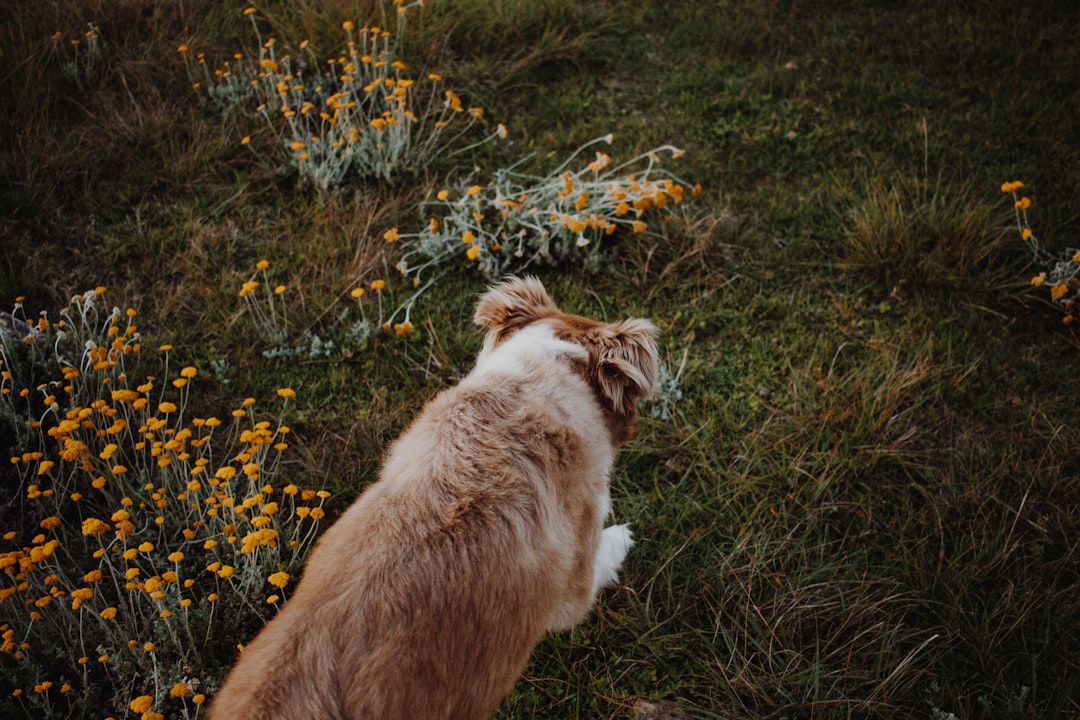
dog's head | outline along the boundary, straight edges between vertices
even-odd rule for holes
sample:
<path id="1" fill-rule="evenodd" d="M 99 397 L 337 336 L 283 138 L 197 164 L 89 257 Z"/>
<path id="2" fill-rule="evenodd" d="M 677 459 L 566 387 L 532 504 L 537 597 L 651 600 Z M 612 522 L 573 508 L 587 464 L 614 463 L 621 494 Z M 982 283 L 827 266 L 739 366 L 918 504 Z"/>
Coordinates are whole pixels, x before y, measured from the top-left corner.
<path id="1" fill-rule="evenodd" d="M 584 348 L 588 355 L 573 358 L 574 366 L 595 392 L 608 417 L 613 439 L 618 444 L 635 436 L 636 400 L 650 395 L 655 385 L 658 369 L 655 326 L 646 319 L 629 319 L 615 323 L 606 323 L 561 312 L 538 279 L 527 277 L 522 279 L 511 279 L 492 288 L 479 299 L 474 322 L 488 330 L 484 342 L 484 352 L 489 352 L 524 328 L 539 322 L 549 327 L 556 338 Z"/>

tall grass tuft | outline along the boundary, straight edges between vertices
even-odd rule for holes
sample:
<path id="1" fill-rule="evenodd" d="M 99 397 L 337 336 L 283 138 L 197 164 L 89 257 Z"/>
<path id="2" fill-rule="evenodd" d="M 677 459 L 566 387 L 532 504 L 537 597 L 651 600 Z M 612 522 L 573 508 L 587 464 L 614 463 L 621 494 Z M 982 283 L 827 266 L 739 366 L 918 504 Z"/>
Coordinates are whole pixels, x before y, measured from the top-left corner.
<path id="1" fill-rule="evenodd" d="M 969 183 L 958 183 L 899 173 L 892 180 L 862 172 L 840 190 L 845 206 L 842 215 L 840 258 L 844 266 L 894 285 L 902 281 L 915 285 L 969 290 L 981 287 L 999 291 L 1013 283 L 1011 270 L 1002 268 L 1006 236 L 1000 229 L 999 210 L 982 199 Z"/>

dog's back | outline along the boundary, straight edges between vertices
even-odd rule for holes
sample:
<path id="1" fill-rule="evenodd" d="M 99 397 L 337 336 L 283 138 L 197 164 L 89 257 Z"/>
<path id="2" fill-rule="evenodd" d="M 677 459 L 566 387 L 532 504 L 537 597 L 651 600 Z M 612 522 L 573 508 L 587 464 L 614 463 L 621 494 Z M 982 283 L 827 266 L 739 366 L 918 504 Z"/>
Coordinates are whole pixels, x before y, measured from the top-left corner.
<path id="1" fill-rule="evenodd" d="M 598 588 L 613 581 L 631 540 L 624 525 L 602 530 L 608 510 L 608 475 L 616 448 L 632 434 L 635 400 L 650 391 L 657 373 L 653 326 L 644 320 L 609 325 L 561 313 L 535 280 L 507 282 L 485 295 L 477 309 L 477 322 L 490 328 L 475 369 L 461 383 L 436 397 L 391 449 L 379 478 L 320 539 L 288 604 L 244 651 L 210 707 L 209 720 L 267 720 L 411 718 L 477 720 L 491 716 L 525 667 L 534 646 L 548 630 L 570 628 L 586 616 Z"/>
<path id="2" fill-rule="evenodd" d="M 581 544 L 602 523 L 591 498 L 574 495 L 596 492 L 580 476 L 589 454 L 576 433 L 523 400 L 518 389 L 468 389 L 459 387 L 435 400 L 389 455 L 382 477 L 320 540 L 296 592 L 282 611 L 247 648 L 213 706 L 213 718 L 481 718 L 490 716 L 524 669 L 533 646 L 554 623 L 568 595 L 578 595 L 583 606 L 590 604 L 593 547 Z"/>

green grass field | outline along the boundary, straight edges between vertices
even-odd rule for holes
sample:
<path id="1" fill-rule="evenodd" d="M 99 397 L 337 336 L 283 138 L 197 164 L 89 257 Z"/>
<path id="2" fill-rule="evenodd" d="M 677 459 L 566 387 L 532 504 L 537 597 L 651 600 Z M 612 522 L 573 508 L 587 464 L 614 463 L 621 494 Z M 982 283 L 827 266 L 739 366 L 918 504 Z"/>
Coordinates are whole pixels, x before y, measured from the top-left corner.
<path id="1" fill-rule="evenodd" d="M 433 73 L 484 116 L 452 147 L 404 167 L 390 180 L 353 178 L 320 192 L 290 164 L 282 136 L 249 105 L 214 102 L 192 61 L 199 51 L 213 67 L 273 36 L 283 48 L 308 39 L 322 57 L 344 52 L 343 20 L 396 26 L 394 6 L 373 0 L 266 2 L 249 18 L 241 4 L 136 0 L 5 3 L 0 19 L 0 308 L 22 300 L 30 320 L 99 285 L 112 305 L 135 308 L 147 348 L 170 342 L 173 367 L 198 367 L 190 406 L 224 417 L 246 397 L 272 398 L 277 387 L 296 389 L 287 411 L 292 447 L 277 471 L 286 483 L 331 489 L 330 517 L 376 477 L 383 450 L 429 397 L 466 374 L 481 342 L 471 312 L 487 281 L 461 251 L 410 309 L 411 334 L 379 331 L 350 345 L 343 318 L 360 302 L 369 314 L 399 306 L 413 291 L 393 268 L 408 243 L 383 240 L 390 227 L 417 234 L 429 223 L 426 202 L 455 181 L 467 186 L 519 161 L 529 173 L 550 173 L 581 145 L 610 132 L 613 163 L 670 143 L 686 154 L 660 163 L 689 186 L 683 201 L 652 213 L 644 233 L 621 228 L 558 264 L 530 266 L 565 310 L 601 318 L 648 317 L 661 329 L 661 356 L 672 381 L 659 399 L 642 403 L 641 434 L 623 450 L 613 476 L 614 520 L 631 523 L 637 538 L 618 589 L 603 593 L 588 623 L 544 640 L 499 718 L 628 718 L 639 699 L 675 702 L 690 718 L 1080 718 L 1080 393 L 1073 372 L 1080 343 L 1066 302 L 1077 286 L 1065 277 L 1056 303 L 1049 255 L 1066 262 L 1080 243 L 1080 10 L 1071 2 L 893 2 L 434 0 L 410 10 L 398 50 L 416 78 Z M 173 682 L 197 676 L 207 697 L 261 619 L 239 608 L 234 630 L 152 677 L 110 666 L 111 687 L 79 691 L 78 666 L 56 667 L 53 688 L 9 646 L 0 656 L 1 717 L 140 717 L 128 701 L 148 694 L 165 717 L 199 717 L 200 707 L 168 695 Z M 5 461 L 0 478 L 0 553 L 28 546 L 42 518 L 25 500 L 27 476 Z M 260 325 L 239 289 L 250 279 L 285 285 L 272 319 Z M 1006 181 L 1022 180 L 1041 257 L 1021 238 Z M 29 611 L 17 594 L 0 600 L 0 627 Z M 18 422 L 0 433 L 10 456 L 27 451 Z M 501 125 L 509 136 L 454 155 Z M 0 565 L 0 588 L 17 585 L 16 567 Z"/>

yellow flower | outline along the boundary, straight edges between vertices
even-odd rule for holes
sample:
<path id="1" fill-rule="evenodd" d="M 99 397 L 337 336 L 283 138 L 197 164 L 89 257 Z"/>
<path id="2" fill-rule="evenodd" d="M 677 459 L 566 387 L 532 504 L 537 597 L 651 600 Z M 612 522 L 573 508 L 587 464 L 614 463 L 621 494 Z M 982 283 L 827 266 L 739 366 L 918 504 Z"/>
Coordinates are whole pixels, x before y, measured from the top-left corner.
<path id="1" fill-rule="evenodd" d="M 363 288 L 357 287 L 350 291 L 350 296 L 355 299 L 359 299 L 363 296 L 365 292 Z"/>
<path id="2" fill-rule="evenodd" d="M 106 620 L 111 620 L 115 618 L 118 610 L 114 607 L 109 607 L 104 609 L 100 613 L 101 617 Z M 104 662 L 104 660 L 99 659 L 100 662 Z"/>
<path id="3" fill-rule="evenodd" d="M 1051 288 L 1051 296 L 1055 299 L 1059 299 L 1068 293 L 1068 286 L 1063 283 L 1059 283 Z"/>
<path id="4" fill-rule="evenodd" d="M 139 552 L 146 553 L 151 553 L 154 549 L 154 545 L 150 542 L 147 541 L 140 544 L 137 548 Z"/>
<path id="5" fill-rule="evenodd" d="M 396 227 L 390 229 L 383 235 L 384 239 L 388 242 L 394 242 L 399 239 L 399 235 Z"/>
<path id="6" fill-rule="evenodd" d="M 296 392 L 292 388 L 286 387 L 284 388 L 280 388 L 276 390 L 277 395 L 283 398 L 290 399 L 296 397 Z"/>
<path id="7" fill-rule="evenodd" d="M 479 248 L 475 246 L 470 246 L 466 253 L 468 260 L 472 261 L 476 260 L 479 254 Z"/>
<path id="8" fill-rule="evenodd" d="M 438 201 L 446 201 L 449 196 L 449 192 L 445 189 L 439 191 L 436 196 Z"/>
<path id="9" fill-rule="evenodd" d="M 1030 282 L 1031 285 L 1037 287 L 1042 286 L 1044 283 L 1046 278 L 1046 274 L 1047 273 L 1043 272 L 1038 275 L 1033 277 Z"/>
<path id="10" fill-rule="evenodd" d="M 180 45 L 177 49 L 178 53 L 186 53 L 189 49 L 187 45 Z"/>
<path id="11" fill-rule="evenodd" d="M 251 140 L 250 136 L 244 136 L 240 141 L 242 145 L 248 145 L 251 141 Z"/>
<path id="12" fill-rule="evenodd" d="M 107 532 L 111 529 L 109 525 L 103 521 L 99 519 L 91 517 L 84 520 L 82 524 L 82 533 L 84 536 L 97 535 L 103 534 Z"/>
<path id="13" fill-rule="evenodd" d="M 81 606 L 83 602 L 92 599 L 94 595 L 94 591 L 90 588 L 79 588 L 71 592 L 72 604 L 71 606 L 72 610 L 78 610 Z"/>
<path id="14" fill-rule="evenodd" d="M 466 196 L 473 196 L 479 193 L 482 189 L 480 185 L 473 185 L 468 188 L 466 192 Z"/>
<path id="15" fill-rule="evenodd" d="M 465 231 L 462 236 L 462 242 L 467 245 L 471 244 L 475 238 L 474 234 L 470 231 Z"/>
<path id="16" fill-rule="evenodd" d="M 277 572 L 272 574 L 268 578 L 268 582 L 272 585 L 281 589 L 283 589 L 289 581 L 290 577 L 286 572 Z"/>
<path id="17" fill-rule="evenodd" d="M 167 558 L 170 561 L 168 562 L 177 563 L 181 562 L 184 558 L 184 553 L 179 551 L 174 552 L 169 554 Z"/>
<path id="18" fill-rule="evenodd" d="M 342 23 L 342 28 L 347 32 L 352 32 L 355 26 L 352 21 L 347 20 Z"/>
<path id="19" fill-rule="evenodd" d="M 247 7 L 243 12 L 244 15 L 250 15 L 255 13 L 257 8 L 253 7 Z"/>
<path id="20" fill-rule="evenodd" d="M 1022 240 L 1026 241 L 1030 239 L 1033 233 L 1030 228 L 1024 228 L 1021 233 Z"/>
<path id="21" fill-rule="evenodd" d="M 243 297 L 252 293 L 258 288 L 259 284 L 257 281 L 248 281 L 243 283 L 239 292 L 239 296 Z"/>
<path id="22" fill-rule="evenodd" d="M 279 285 L 274 288 L 274 292 L 276 295 L 280 295 L 286 292 L 287 287 L 284 285 Z"/>
<path id="23" fill-rule="evenodd" d="M 162 402 L 159 406 L 159 412 L 166 414 L 175 412 L 177 411 L 177 407 L 174 403 L 166 401 L 167 402 Z"/>
<path id="24" fill-rule="evenodd" d="M 194 378 L 197 374 L 197 369 L 192 366 L 187 366 L 180 371 L 180 375 L 185 378 Z"/>
<path id="25" fill-rule="evenodd" d="M 1028 196 L 1023 196 L 1013 204 L 1018 210 L 1025 210 L 1031 207 L 1031 200 Z"/>
<path id="26" fill-rule="evenodd" d="M 157 649 L 156 645 L 152 642 L 148 642 L 143 645 L 144 651 L 148 653 L 154 653 Z"/>
<path id="27" fill-rule="evenodd" d="M 412 333 L 413 329 L 413 325 L 409 321 L 405 321 L 402 323 L 394 325 L 394 330 L 397 336 L 406 336 Z"/>
<path id="28" fill-rule="evenodd" d="M 377 279 L 371 283 L 372 290 L 379 291 L 383 290 L 385 287 L 385 281 L 382 279 Z"/>
<path id="29" fill-rule="evenodd" d="M 185 683 L 181 681 L 176 683 L 170 690 L 169 694 L 173 697 L 177 697 L 181 698 L 185 697 L 191 693 L 191 688 Z"/>

